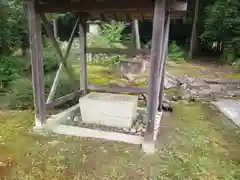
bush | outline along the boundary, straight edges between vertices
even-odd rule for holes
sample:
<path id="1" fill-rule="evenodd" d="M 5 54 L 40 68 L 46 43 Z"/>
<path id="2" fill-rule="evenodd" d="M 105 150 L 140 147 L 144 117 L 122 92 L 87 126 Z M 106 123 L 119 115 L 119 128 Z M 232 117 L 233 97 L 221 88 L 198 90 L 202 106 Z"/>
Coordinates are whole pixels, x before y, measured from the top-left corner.
<path id="1" fill-rule="evenodd" d="M 49 51 L 46 51 L 44 54 L 44 73 L 48 73 L 53 71 L 57 69 L 58 69 L 59 63 L 58 56 L 55 54 Z"/>
<path id="2" fill-rule="evenodd" d="M 235 64 L 234 62 L 234 70 L 236 73 L 240 73 L 240 60 L 239 58 Z"/>
<path id="3" fill-rule="evenodd" d="M 66 73 L 62 73 L 60 78 L 58 86 L 56 91 L 55 98 L 63 96 L 68 94 L 72 92 L 77 89 L 78 86 L 79 88 L 79 84 L 74 84 L 69 81 L 69 77 Z M 46 99 L 48 95 L 48 94 L 50 91 L 53 82 L 55 77 L 55 73 L 52 73 L 45 76 L 45 89 Z"/>
<path id="4" fill-rule="evenodd" d="M 8 105 L 11 108 L 32 108 L 33 106 L 33 97 L 32 84 L 31 80 L 24 78 L 19 78 L 21 79 L 17 79 L 9 83 L 9 90 L 10 90 L 7 94 L 8 100 L 9 98 Z"/>
<path id="5" fill-rule="evenodd" d="M 25 69 L 24 60 L 17 57 L 11 57 L 3 56 L 1 57 L 0 58 L 0 65 L 1 63 L 0 72 L 0 86 L 3 88 L 7 87 L 9 82 L 13 80 L 17 79 L 22 76 Z"/>
<path id="6" fill-rule="evenodd" d="M 88 39 L 88 46 L 91 47 L 111 48 L 125 48 L 125 47 L 122 42 L 123 36 L 122 38 L 122 34 L 121 34 L 125 27 L 125 24 L 121 22 L 110 21 L 112 22 L 110 23 L 105 23 L 101 25 L 101 27 L 99 35 L 89 34 Z M 117 65 L 120 61 L 120 60 L 124 58 L 124 56 L 118 55 L 112 55 L 100 54 L 96 54 L 98 55 L 94 55 L 94 63 L 112 66 Z"/>
<path id="7" fill-rule="evenodd" d="M 176 41 L 173 41 L 169 46 L 169 52 L 168 57 L 169 55 L 170 60 L 180 63 L 185 62 L 184 57 L 184 52 L 176 43 Z"/>
<path id="8" fill-rule="evenodd" d="M 9 83 L 8 92 L 4 95 L 9 100 L 5 101 L 4 99 L 3 103 L 1 100 L 1 106 L 2 108 L 4 103 L 4 107 L 25 109 L 32 108 L 33 108 L 33 97 L 32 82 L 30 79 L 24 78 L 20 78 L 15 80 L 14 80 Z M 55 96 L 55 98 L 66 95 L 76 90 L 78 85 L 69 83 L 69 81 L 67 75 L 62 75 L 64 76 L 61 76 L 60 80 Z M 52 73 L 45 76 L 45 85 L 44 83 L 45 89 L 45 98 L 47 98 L 48 94 L 50 91 L 55 75 L 56 74 Z M 66 106 L 69 104 L 65 104 Z"/>

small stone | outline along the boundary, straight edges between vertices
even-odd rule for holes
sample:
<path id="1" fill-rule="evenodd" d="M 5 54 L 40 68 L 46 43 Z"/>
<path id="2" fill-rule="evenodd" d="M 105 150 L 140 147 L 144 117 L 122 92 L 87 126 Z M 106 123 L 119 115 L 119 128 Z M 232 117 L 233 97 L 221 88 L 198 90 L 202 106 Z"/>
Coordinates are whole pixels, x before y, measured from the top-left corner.
<path id="1" fill-rule="evenodd" d="M 137 132 L 136 135 L 141 136 L 142 134 L 142 132 Z"/>
<path id="2" fill-rule="evenodd" d="M 73 122 L 76 123 L 80 121 L 80 116 L 76 116 L 73 118 Z"/>
<path id="3" fill-rule="evenodd" d="M 129 129 L 127 128 L 123 128 L 123 132 L 128 133 L 129 133 Z"/>
<path id="4" fill-rule="evenodd" d="M 142 127 L 139 127 L 137 130 L 137 132 L 141 132 L 142 131 Z"/>
<path id="5" fill-rule="evenodd" d="M 136 129 L 133 128 L 129 131 L 132 133 L 136 133 Z"/>
<path id="6" fill-rule="evenodd" d="M 177 96 L 173 95 L 172 98 L 173 101 L 178 101 L 179 99 Z"/>
<path id="7" fill-rule="evenodd" d="M 142 133 L 145 133 L 146 131 L 146 129 L 144 127 L 142 130 Z"/>

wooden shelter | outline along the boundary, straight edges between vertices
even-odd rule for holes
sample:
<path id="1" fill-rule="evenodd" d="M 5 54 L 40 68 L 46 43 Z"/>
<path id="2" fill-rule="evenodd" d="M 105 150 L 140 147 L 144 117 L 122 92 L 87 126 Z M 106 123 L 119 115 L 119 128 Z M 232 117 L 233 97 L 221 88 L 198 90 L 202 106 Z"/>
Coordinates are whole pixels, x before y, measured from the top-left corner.
<path id="1" fill-rule="evenodd" d="M 74 98 L 84 96 L 90 90 L 102 90 L 110 92 L 120 92 L 143 93 L 148 93 L 148 98 L 147 112 L 148 122 L 147 131 L 144 138 L 146 142 L 154 142 L 155 119 L 157 111 L 157 106 L 162 104 L 164 85 L 164 74 L 166 54 L 168 47 L 168 38 L 170 22 L 170 18 L 183 18 L 187 9 L 187 2 L 178 0 L 24 0 L 25 4 L 27 8 L 30 34 L 30 43 L 34 98 L 36 127 L 42 127 L 47 123 L 46 109 L 53 108 L 61 104 Z M 90 85 L 87 81 L 86 57 L 86 53 L 112 53 L 132 55 L 151 53 L 148 88 L 112 88 L 105 86 Z M 119 20 L 124 20 L 126 21 L 136 19 L 142 20 L 147 19 L 153 19 L 153 24 L 152 47 L 151 52 L 147 50 L 131 49 L 118 49 L 88 48 L 86 45 L 86 21 L 93 21 L 98 20 L 105 21 L 110 19 Z M 80 47 L 79 51 L 81 55 L 80 64 L 80 85 L 79 89 L 72 93 L 57 99 L 53 99 L 59 79 L 59 75 L 66 59 L 68 58 L 69 53 L 77 26 L 79 26 L 79 31 Z M 46 101 L 44 95 L 43 53 L 41 29 L 42 22 L 61 61 L 52 89 Z M 75 14 L 78 18 L 69 41 L 66 53 L 63 54 L 52 32 L 51 26 L 44 13 L 66 13 L 68 12 Z"/>

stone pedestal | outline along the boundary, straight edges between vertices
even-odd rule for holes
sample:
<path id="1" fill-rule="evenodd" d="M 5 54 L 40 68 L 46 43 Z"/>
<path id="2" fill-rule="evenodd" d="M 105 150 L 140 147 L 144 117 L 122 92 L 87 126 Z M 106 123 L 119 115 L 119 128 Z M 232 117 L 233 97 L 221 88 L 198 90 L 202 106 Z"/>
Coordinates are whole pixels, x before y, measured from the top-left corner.
<path id="1" fill-rule="evenodd" d="M 117 127 L 122 128 L 127 127 L 125 128 L 130 128 L 132 125 L 133 120 L 136 118 L 137 104 L 138 97 L 137 96 L 117 94 L 105 93 L 90 93 L 85 96 L 79 99 L 81 113 L 83 122 L 87 123 L 91 123 L 109 126 Z"/>

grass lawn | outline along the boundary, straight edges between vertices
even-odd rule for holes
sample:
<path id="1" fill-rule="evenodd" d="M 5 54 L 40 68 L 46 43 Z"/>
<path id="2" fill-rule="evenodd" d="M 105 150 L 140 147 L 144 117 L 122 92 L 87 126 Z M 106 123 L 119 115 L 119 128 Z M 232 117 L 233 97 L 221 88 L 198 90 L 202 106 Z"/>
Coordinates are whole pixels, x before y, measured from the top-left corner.
<path id="1" fill-rule="evenodd" d="M 193 62 L 189 62 L 178 64 L 172 61 L 168 61 L 167 66 L 167 72 L 177 77 L 180 76 L 188 75 L 189 76 L 201 78 L 208 78 L 231 79 L 240 79 L 240 73 L 234 73 L 233 69 L 230 67 L 226 65 L 213 64 L 209 63 L 204 63 L 202 64 Z"/>
<path id="2" fill-rule="evenodd" d="M 121 143 L 109 142 L 93 139 L 85 139 L 73 137 L 55 136 L 56 135 L 42 136 L 34 135 L 31 131 L 33 123 L 33 114 L 29 111 L 18 111 L 0 110 L 0 161 L 5 161 L 8 157 L 12 157 L 16 161 L 17 166 L 12 168 L 12 171 L 7 179 L 14 180 L 100 180 L 143 180 L 147 179 L 156 180 L 166 179 L 173 180 L 178 179 L 185 180 L 229 180 L 240 179 L 240 137 L 239 130 L 214 110 L 207 105 L 197 104 L 176 104 L 172 114 L 165 113 L 161 128 L 158 145 L 158 152 L 152 156 L 147 156 L 141 152 L 138 146 Z"/>

